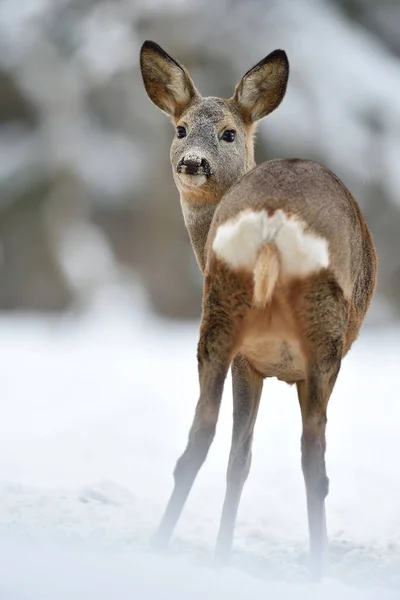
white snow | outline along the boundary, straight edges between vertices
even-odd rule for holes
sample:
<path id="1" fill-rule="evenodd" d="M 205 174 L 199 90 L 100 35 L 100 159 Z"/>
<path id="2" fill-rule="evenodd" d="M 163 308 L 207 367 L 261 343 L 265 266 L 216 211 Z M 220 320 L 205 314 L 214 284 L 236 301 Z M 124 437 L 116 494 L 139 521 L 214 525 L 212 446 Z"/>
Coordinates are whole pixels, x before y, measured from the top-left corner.
<path id="1" fill-rule="evenodd" d="M 81 319 L 0 318 L 1 395 L 0 400 L 0 600 L 62 600 L 142 598 L 152 600 L 271 598 L 282 599 L 338 598 L 345 600 L 398 598 L 400 587 L 400 472 L 396 458 L 400 455 L 399 410 L 396 375 L 400 361 L 400 329 L 364 331 L 343 366 L 329 409 L 327 466 L 332 485 L 327 507 L 331 552 L 331 572 L 321 586 L 308 583 L 305 565 L 307 538 L 304 491 L 300 465 L 300 417 L 294 388 L 273 380 L 266 382 L 255 437 L 253 466 L 243 497 L 238 522 L 232 567 L 219 574 L 210 564 L 222 504 L 231 425 L 230 381 L 226 387 L 217 435 L 208 460 L 200 474 L 166 557 L 153 555 L 147 547 L 172 487 L 172 469 L 184 447 L 198 392 L 195 353 L 198 326 L 156 322 L 139 309 L 131 312 L 117 303 Z"/>

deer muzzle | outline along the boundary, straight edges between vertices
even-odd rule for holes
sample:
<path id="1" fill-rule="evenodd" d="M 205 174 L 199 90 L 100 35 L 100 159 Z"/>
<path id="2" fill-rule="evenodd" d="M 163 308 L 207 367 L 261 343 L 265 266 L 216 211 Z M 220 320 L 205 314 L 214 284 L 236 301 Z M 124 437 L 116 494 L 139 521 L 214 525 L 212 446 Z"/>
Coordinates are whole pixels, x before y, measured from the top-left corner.
<path id="1" fill-rule="evenodd" d="M 177 166 L 177 171 L 179 174 L 196 175 L 203 175 L 209 178 L 212 173 L 210 164 L 207 159 L 200 157 L 196 155 L 187 155 L 182 157 Z"/>

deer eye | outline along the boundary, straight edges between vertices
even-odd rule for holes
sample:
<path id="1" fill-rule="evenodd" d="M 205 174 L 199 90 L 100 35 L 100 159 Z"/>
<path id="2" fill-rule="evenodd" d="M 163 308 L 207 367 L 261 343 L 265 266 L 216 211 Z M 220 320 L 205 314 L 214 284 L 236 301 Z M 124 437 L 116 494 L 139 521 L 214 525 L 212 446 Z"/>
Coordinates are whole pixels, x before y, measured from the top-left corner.
<path id="1" fill-rule="evenodd" d="M 176 130 L 177 136 L 177 137 L 181 139 L 182 138 L 186 137 L 186 131 L 185 127 L 181 126 L 178 126 Z"/>
<path id="2" fill-rule="evenodd" d="M 236 136 L 236 132 L 233 130 L 225 130 L 221 138 L 223 140 L 227 142 L 232 142 L 234 141 Z"/>

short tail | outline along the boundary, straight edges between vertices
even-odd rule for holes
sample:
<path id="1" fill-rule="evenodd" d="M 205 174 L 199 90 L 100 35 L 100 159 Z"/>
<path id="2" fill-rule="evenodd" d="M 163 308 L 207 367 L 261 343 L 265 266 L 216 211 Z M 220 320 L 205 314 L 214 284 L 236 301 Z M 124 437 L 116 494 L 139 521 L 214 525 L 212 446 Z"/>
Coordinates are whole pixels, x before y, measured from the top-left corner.
<path id="1" fill-rule="evenodd" d="M 253 303 L 254 307 L 262 309 L 266 307 L 271 300 L 279 276 L 280 266 L 280 259 L 278 249 L 274 242 L 268 242 L 262 245 L 257 256 L 256 262 L 253 270 L 254 280 Z"/>

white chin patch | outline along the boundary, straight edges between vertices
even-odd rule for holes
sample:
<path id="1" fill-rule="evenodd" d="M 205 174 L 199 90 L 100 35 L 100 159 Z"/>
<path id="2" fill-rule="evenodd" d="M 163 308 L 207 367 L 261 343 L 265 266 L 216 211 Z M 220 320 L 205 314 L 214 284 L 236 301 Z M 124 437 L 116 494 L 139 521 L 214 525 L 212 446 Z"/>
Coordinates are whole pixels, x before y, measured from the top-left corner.
<path id="1" fill-rule="evenodd" d="M 206 175 L 202 174 L 198 175 L 191 175 L 183 173 L 182 172 L 179 176 L 179 177 L 182 183 L 185 187 L 197 187 L 201 186 L 205 183 L 207 179 Z"/>

